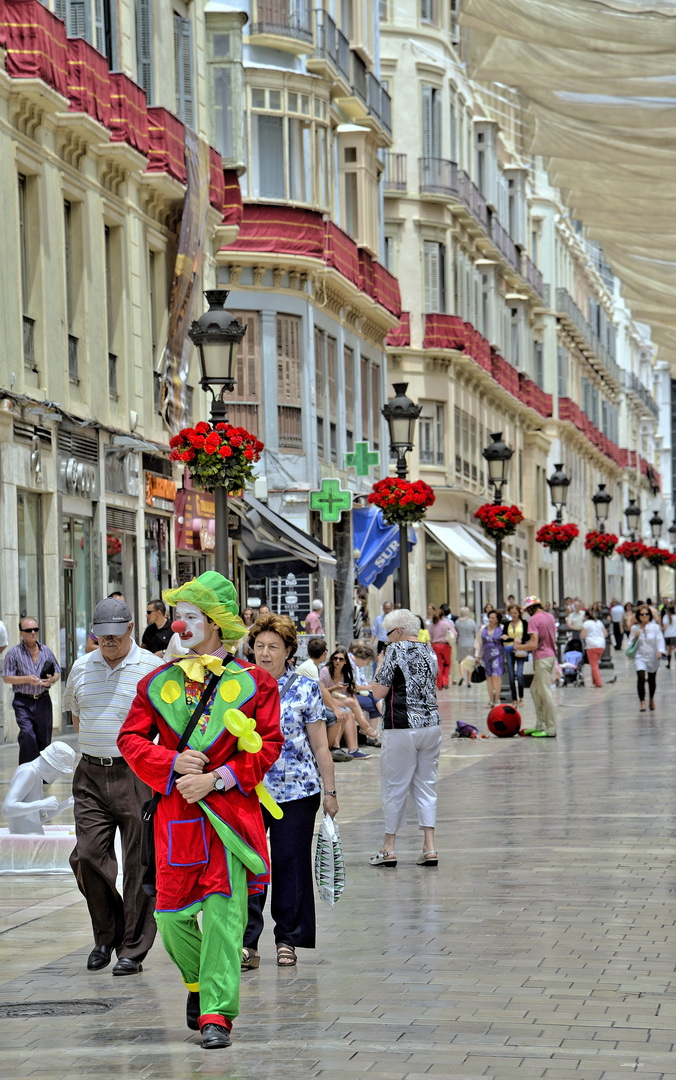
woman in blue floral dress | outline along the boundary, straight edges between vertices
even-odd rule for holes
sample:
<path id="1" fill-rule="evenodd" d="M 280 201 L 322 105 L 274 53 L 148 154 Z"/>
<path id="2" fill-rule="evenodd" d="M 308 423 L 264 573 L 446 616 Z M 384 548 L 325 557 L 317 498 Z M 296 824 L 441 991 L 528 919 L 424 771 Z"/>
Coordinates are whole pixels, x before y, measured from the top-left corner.
<path id="1" fill-rule="evenodd" d="M 488 615 L 488 624 L 482 628 L 480 635 L 481 654 L 479 658 L 483 664 L 485 670 L 489 700 L 489 706 L 499 703 L 502 678 L 505 668 L 505 656 L 502 638 L 503 633 L 502 612 L 492 609 Z"/>
<path id="2" fill-rule="evenodd" d="M 264 823 L 269 831 L 271 862 L 271 905 L 278 966 L 289 967 L 297 964 L 296 947 L 314 948 L 316 933 L 312 856 L 312 841 L 316 815 L 320 805 L 322 785 L 324 790 L 323 809 L 334 818 L 338 810 L 333 760 L 329 751 L 323 702 L 318 682 L 293 671 L 290 661 L 297 649 L 296 628 L 288 616 L 269 614 L 257 619 L 249 638 L 256 664 L 277 679 L 281 702 L 281 724 L 285 742 L 280 756 L 264 777 L 264 784 L 283 811 L 282 819 L 274 819 L 263 806 Z M 266 893 L 249 898 L 248 921 L 243 940 L 242 969 L 247 970 L 259 967 L 258 943 L 263 927 L 263 911 Z"/>

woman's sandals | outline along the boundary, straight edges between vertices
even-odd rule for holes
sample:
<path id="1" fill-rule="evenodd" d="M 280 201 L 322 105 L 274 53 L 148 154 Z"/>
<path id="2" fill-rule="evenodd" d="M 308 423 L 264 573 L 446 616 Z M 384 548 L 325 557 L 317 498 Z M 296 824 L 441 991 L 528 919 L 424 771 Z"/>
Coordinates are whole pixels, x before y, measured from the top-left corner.
<path id="1" fill-rule="evenodd" d="M 297 963 L 297 958 L 295 948 L 287 944 L 279 943 L 276 945 L 277 951 L 277 967 L 294 967 Z"/>
<path id="2" fill-rule="evenodd" d="M 260 956 L 255 949 L 247 947 L 242 947 L 241 970 L 245 971 L 249 970 L 258 969 L 260 965 Z"/>
<path id="3" fill-rule="evenodd" d="M 416 860 L 416 864 L 421 866 L 436 867 L 438 864 L 438 854 L 436 850 L 431 849 L 423 852 L 421 856 Z"/>

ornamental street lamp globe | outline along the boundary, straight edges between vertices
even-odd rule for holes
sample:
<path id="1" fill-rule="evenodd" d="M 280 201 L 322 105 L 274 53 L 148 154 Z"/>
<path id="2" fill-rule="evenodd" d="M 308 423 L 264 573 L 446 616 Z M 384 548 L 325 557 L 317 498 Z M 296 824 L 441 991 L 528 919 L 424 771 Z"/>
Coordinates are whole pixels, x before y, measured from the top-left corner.
<path id="1" fill-rule="evenodd" d="M 655 510 L 649 522 L 653 539 L 656 541 L 660 540 L 662 531 L 663 521 L 657 510 Z"/>
<path id="2" fill-rule="evenodd" d="M 641 510 L 634 499 L 630 499 L 629 503 L 624 512 L 625 517 L 626 517 L 629 530 L 632 535 L 637 531 L 641 514 Z"/>
<path id="3" fill-rule="evenodd" d="M 555 471 L 547 481 L 550 491 L 551 502 L 557 512 L 559 516 L 566 504 L 567 498 L 567 491 L 572 479 L 566 474 L 563 463 L 554 465 Z"/>
<path id="4" fill-rule="evenodd" d="M 609 514 L 611 501 L 613 497 L 607 492 L 605 484 L 599 484 L 597 492 L 592 496 L 597 524 L 603 532 Z"/>
<path id="5" fill-rule="evenodd" d="M 222 402 L 224 391 L 230 392 L 234 389 L 237 358 L 237 349 L 246 332 L 246 326 L 242 325 L 232 314 L 225 309 L 225 302 L 229 294 L 229 290 L 205 290 L 204 295 L 209 305 L 208 310 L 202 314 L 198 320 L 192 322 L 188 335 L 198 350 L 201 374 L 200 384 L 203 390 L 210 390 L 215 400 L 217 396 L 215 388 L 221 387 L 218 397 Z"/>
<path id="6" fill-rule="evenodd" d="M 496 500 L 500 497 L 502 486 L 506 484 L 508 478 L 509 464 L 514 451 L 502 439 L 502 432 L 491 433 L 492 443 L 481 452 L 487 463 L 489 481 L 495 490 Z"/>
<path id="7" fill-rule="evenodd" d="M 405 459 L 405 454 L 413 449 L 413 439 L 415 424 L 420 414 L 422 406 L 413 402 L 406 394 L 408 383 L 393 384 L 395 397 L 391 399 L 382 407 L 381 411 L 388 424 L 391 453 L 396 454 L 398 461 Z"/>

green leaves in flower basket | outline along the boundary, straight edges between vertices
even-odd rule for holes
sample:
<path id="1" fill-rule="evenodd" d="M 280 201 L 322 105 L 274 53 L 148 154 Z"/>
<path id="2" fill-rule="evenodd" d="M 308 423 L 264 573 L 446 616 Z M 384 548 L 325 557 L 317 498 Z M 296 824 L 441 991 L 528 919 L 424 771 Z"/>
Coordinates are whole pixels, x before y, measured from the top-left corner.
<path id="1" fill-rule="evenodd" d="M 218 488 L 225 488 L 230 495 L 241 490 L 254 477 L 254 467 L 265 445 L 243 428 L 233 426 L 226 422 L 219 423 L 214 427 L 201 420 L 194 428 L 185 428 L 170 440 L 171 451 L 170 460 L 183 462 L 188 466 L 195 488 L 211 493 Z"/>
<path id="2" fill-rule="evenodd" d="M 389 477 L 375 483 L 371 493 L 368 497 L 368 502 L 380 508 L 387 523 L 407 525 L 422 520 L 426 509 L 435 503 L 435 495 L 433 489 L 423 481 L 410 482 L 399 478 Z"/>

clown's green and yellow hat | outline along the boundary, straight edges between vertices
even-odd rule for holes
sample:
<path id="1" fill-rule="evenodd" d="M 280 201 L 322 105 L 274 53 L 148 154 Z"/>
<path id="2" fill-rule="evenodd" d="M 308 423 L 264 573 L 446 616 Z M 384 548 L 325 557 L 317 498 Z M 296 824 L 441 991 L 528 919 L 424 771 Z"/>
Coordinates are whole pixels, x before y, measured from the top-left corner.
<path id="1" fill-rule="evenodd" d="M 193 604 L 199 608 L 221 629 L 224 639 L 232 641 L 241 639 L 246 634 L 246 628 L 238 614 L 239 609 L 235 587 L 227 578 L 215 571 L 208 571 L 177 588 L 163 591 L 162 598 L 169 606 L 174 606 L 181 601 Z"/>

